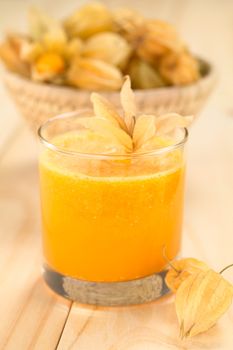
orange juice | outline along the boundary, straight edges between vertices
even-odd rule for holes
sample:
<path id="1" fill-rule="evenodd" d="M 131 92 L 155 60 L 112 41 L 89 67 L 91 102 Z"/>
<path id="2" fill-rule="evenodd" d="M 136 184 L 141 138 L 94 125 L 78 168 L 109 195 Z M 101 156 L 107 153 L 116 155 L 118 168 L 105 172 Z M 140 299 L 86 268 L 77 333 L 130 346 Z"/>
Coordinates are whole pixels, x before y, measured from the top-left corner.
<path id="1" fill-rule="evenodd" d="M 143 161 L 126 159 L 122 160 L 98 160 L 84 159 L 67 155 L 58 155 L 50 150 L 43 150 L 40 160 L 40 171 L 44 254 L 46 262 L 49 267 L 63 275 L 89 281 L 122 281 L 131 280 L 152 274 L 161 271 L 166 264 L 163 254 L 164 248 L 169 259 L 175 258 L 179 251 L 180 247 L 183 205 L 184 167 L 180 150 L 174 150 L 168 155 L 161 155 L 159 161 L 151 157 Z M 62 144 L 66 138 L 64 134 L 61 139 Z M 55 141 L 59 146 L 59 138 Z"/>

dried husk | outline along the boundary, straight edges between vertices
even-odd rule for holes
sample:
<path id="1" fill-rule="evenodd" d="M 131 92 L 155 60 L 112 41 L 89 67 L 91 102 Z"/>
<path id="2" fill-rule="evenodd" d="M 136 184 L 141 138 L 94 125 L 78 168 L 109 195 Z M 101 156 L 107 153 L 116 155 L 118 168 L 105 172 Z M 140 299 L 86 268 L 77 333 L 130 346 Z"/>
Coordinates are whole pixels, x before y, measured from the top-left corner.
<path id="1" fill-rule="evenodd" d="M 42 43 L 46 50 L 59 53 L 63 53 L 67 42 L 67 37 L 65 32 L 61 24 L 53 18 L 47 15 L 47 14 L 36 8 L 31 8 L 29 12 L 29 32 L 32 39 L 36 42 Z"/>
<path id="2" fill-rule="evenodd" d="M 130 76 L 132 84 L 132 87 L 136 89 L 151 89 L 161 87 L 166 85 L 166 84 L 158 72 L 156 68 L 153 67 L 148 63 L 138 58 L 134 58 L 130 63 L 127 70 Z"/>
<path id="3" fill-rule="evenodd" d="M 158 68 L 159 72 L 163 78 L 168 84 L 175 85 L 186 85 L 192 83 L 196 81 L 200 78 L 199 67 L 197 60 L 193 57 L 186 51 L 182 51 L 184 52 L 178 53 L 171 52 L 162 57 L 159 63 Z"/>
<path id="4" fill-rule="evenodd" d="M 136 122 L 133 131 L 133 138 L 134 148 L 137 149 L 147 142 L 150 138 L 154 136 L 156 131 L 156 125 L 155 127 L 156 117 L 153 115 L 140 115 L 136 120 Z"/>
<path id="5" fill-rule="evenodd" d="M 79 38 L 72 38 L 74 39 L 69 40 L 66 45 L 64 51 L 64 57 L 69 61 L 73 61 L 71 60 L 75 57 L 81 56 L 81 55 L 83 51 L 84 44 L 83 41 Z"/>
<path id="6" fill-rule="evenodd" d="M 140 147 L 135 150 L 135 152 L 139 153 L 151 151 L 172 145 L 175 142 L 171 138 L 164 135 L 161 137 L 160 137 L 155 134 L 154 136 L 153 136 L 143 143 L 142 144 Z M 161 160 L 164 160 L 164 157 L 161 157 Z M 170 157 L 166 157 L 167 160 Z"/>
<path id="7" fill-rule="evenodd" d="M 131 88 L 131 82 L 129 76 L 126 76 L 123 84 L 121 90 L 120 95 L 121 103 L 124 113 L 124 119 L 130 135 L 132 135 L 133 130 L 135 123 L 136 114 L 137 110 L 136 106 L 135 97 L 133 92 Z"/>
<path id="8" fill-rule="evenodd" d="M 133 150 L 136 152 L 146 150 L 155 149 L 162 146 L 161 137 L 167 134 L 170 134 L 174 129 L 186 126 L 191 122 L 192 118 L 190 117 L 183 117 L 178 114 L 172 113 L 157 117 L 153 115 L 140 115 L 136 117 L 137 113 L 134 94 L 131 88 L 130 79 L 127 75 L 120 91 L 121 103 L 124 112 L 123 119 L 114 106 L 110 102 L 100 95 L 96 93 L 92 93 L 91 100 L 93 104 L 94 114 L 111 122 L 115 126 L 120 128 L 128 133 L 132 139 L 133 143 Z M 171 136 L 166 138 L 166 144 L 172 144 L 172 139 Z"/>
<path id="9" fill-rule="evenodd" d="M 178 260 L 177 260 L 170 263 L 169 262 L 170 268 L 166 275 L 165 280 L 165 281 L 167 285 L 170 289 L 171 291 L 176 292 L 180 286 L 189 276 L 197 273 L 201 271 L 206 271 L 210 269 L 210 267 L 205 263 L 197 259 L 191 258 L 186 258 Z"/>
<path id="10" fill-rule="evenodd" d="M 15 35 L 9 35 L 6 40 L 6 41 L 1 44 L 0 45 L 0 57 L 1 59 L 4 63 L 7 68 L 11 71 L 19 74 L 23 76 L 28 77 L 30 76 L 30 69 L 29 65 L 25 62 L 21 60 L 20 56 L 21 48 L 26 39 L 20 36 L 16 37 Z"/>
<path id="11" fill-rule="evenodd" d="M 92 93 L 91 96 L 91 101 L 93 105 L 94 114 L 99 117 L 101 117 L 111 121 L 114 125 L 121 127 L 123 130 L 127 131 L 127 128 L 125 123 L 123 119 L 120 115 L 115 107 L 112 103 L 102 96 L 96 93 Z"/>
<path id="12" fill-rule="evenodd" d="M 7 39 L 7 43 L 0 49 L 0 55 L 2 60 L 9 69 L 24 76 L 32 77 L 37 80 L 52 82 L 57 82 L 57 77 L 42 78 L 38 75 L 34 66 L 35 61 L 44 53 L 56 53 L 62 56 L 66 61 L 66 71 L 62 79 L 65 84 L 89 90 L 119 90 L 122 82 L 122 73 L 131 75 L 133 89 L 150 89 L 170 85 L 185 85 L 197 81 L 203 73 L 196 58 L 192 56 L 184 45 L 173 26 L 166 22 L 158 20 L 148 19 L 135 11 L 124 9 L 111 10 L 99 2 L 94 2 L 81 7 L 62 22 L 55 19 L 37 8 L 32 8 L 29 13 L 29 36 L 22 42 L 19 53 L 13 44 Z M 76 76 L 80 72 L 78 64 L 73 63 L 77 57 L 94 59 L 114 66 L 118 69 L 118 73 L 109 72 L 109 68 L 99 68 L 100 72 L 108 70 L 107 77 L 99 79 L 91 73 L 92 68 L 84 69 L 86 77 L 82 73 L 80 79 Z M 20 34 L 15 36 L 19 38 Z M 109 76 L 109 84 L 107 81 Z"/>
<path id="13" fill-rule="evenodd" d="M 54 19 L 53 19 L 45 13 L 37 8 L 36 7 L 32 7 L 29 9 L 28 16 L 29 34 L 32 39 L 39 42 L 48 31 L 51 26 L 54 22 Z"/>
<path id="14" fill-rule="evenodd" d="M 218 273 L 211 269 L 199 272 L 189 276 L 180 286 L 177 291 L 175 303 L 177 315 L 180 327 L 180 338 L 191 337 L 206 331 L 212 327 L 223 314 L 224 314 L 231 304 L 233 295 L 233 286 Z"/>
<path id="15" fill-rule="evenodd" d="M 59 25 L 54 25 L 56 26 L 51 27 L 49 31 L 46 33 L 45 34 L 42 40 L 43 45 L 44 45 L 46 50 L 49 51 L 58 53 L 63 54 L 65 53 L 67 43 L 67 39 L 66 35 L 64 31 Z"/>
<path id="16" fill-rule="evenodd" d="M 55 80 L 58 78 L 64 73 L 65 69 L 65 61 L 61 55 L 55 53 L 49 52 L 45 53 L 44 53 L 40 56 L 38 58 L 35 62 L 32 67 L 32 79 L 36 81 L 52 81 L 56 83 L 58 83 L 59 82 Z"/>
<path id="17" fill-rule="evenodd" d="M 136 31 L 143 25 L 144 25 L 145 19 L 142 15 L 137 12 L 137 11 L 126 8 L 120 8 L 118 9 L 114 9 L 112 12 L 113 26 L 113 30 L 117 32 L 124 37 L 129 41 L 131 41 L 134 36 Z"/>
<path id="18" fill-rule="evenodd" d="M 117 68 L 110 64 L 100 60 L 87 58 L 76 57 L 73 61 L 69 70 L 67 74 L 67 81 L 72 85 L 83 89 L 90 90 L 116 90 L 120 89 L 123 80 L 122 73 Z"/>
<path id="19" fill-rule="evenodd" d="M 79 118 L 77 121 L 78 124 L 86 128 L 101 134 L 102 136 L 111 137 L 116 140 L 119 144 L 123 145 L 128 152 L 132 152 L 133 148 L 133 145 L 131 137 L 123 130 L 119 127 L 115 125 L 110 121 L 101 117 L 93 116 L 94 117 Z"/>
<path id="20" fill-rule="evenodd" d="M 118 67 L 122 69 L 127 65 L 132 50 L 129 44 L 123 37 L 116 33 L 108 32 L 103 32 L 105 33 L 100 33 L 93 36 L 88 39 L 85 44 L 83 51 L 83 56 L 86 57 L 99 59 Z"/>
<path id="21" fill-rule="evenodd" d="M 183 49 L 183 44 L 180 39 L 174 27 L 168 23 L 163 21 L 157 20 L 147 20 L 138 30 L 135 34 L 135 36 L 132 41 L 136 47 L 137 55 L 148 62 L 155 63 L 160 57 L 164 55 L 170 51 L 175 52 L 179 52 Z"/>
<path id="22" fill-rule="evenodd" d="M 67 32 L 70 37 L 79 37 L 85 39 L 95 34 L 106 31 L 111 31 L 113 24 L 112 20 L 112 16 L 109 10 L 102 4 L 95 2 L 93 2 L 82 7 L 67 18 L 64 23 L 64 26 Z"/>
<path id="23" fill-rule="evenodd" d="M 20 53 L 20 57 L 22 60 L 23 61 L 31 64 L 31 63 L 35 62 L 35 61 L 38 57 L 44 53 L 45 49 L 43 45 L 39 42 L 25 41 L 22 45 Z"/>

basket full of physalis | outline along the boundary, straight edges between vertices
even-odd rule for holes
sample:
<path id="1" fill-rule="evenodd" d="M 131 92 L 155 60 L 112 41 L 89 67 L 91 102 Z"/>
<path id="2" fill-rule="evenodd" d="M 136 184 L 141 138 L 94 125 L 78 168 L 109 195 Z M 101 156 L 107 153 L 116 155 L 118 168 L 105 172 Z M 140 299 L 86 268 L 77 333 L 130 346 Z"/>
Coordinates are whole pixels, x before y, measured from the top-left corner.
<path id="1" fill-rule="evenodd" d="M 213 68 L 208 62 L 193 55 L 182 40 L 172 25 L 163 21 L 145 18 L 140 14 L 131 10 L 121 9 L 111 10 L 99 3 L 91 3 L 82 7 L 67 17 L 60 20 L 53 19 L 47 14 L 35 9 L 29 10 L 28 33 L 24 34 L 14 33 L 8 34 L 0 47 L 0 57 L 6 66 L 5 81 L 19 110 L 34 129 L 48 118 L 62 112 L 89 107 L 90 101 L 90 91 L 99 91 L 115 104 L 119 104 L 119 91 L 122 84 L 124 75 L 129 75 L 136 94 L 139 110 L 146 113 L 151 112 L 159 114 L 174 111 L 178 113 L 195 115 L 200 109 L 210 93 L 214 82 L 214 73 Z"/>

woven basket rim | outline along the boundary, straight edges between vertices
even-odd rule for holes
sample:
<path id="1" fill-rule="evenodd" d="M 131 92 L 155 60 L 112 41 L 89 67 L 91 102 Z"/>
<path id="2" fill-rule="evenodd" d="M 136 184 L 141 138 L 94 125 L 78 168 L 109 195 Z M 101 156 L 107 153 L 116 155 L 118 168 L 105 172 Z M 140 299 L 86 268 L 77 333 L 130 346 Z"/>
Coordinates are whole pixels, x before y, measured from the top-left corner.
<path id="1" fill-rule="evenodd" d="M 206 60 L 201 58 L 197 58 L 207 67 L 208 72 L 203 76 L 196 82 L 191 84 L 180 86 L 171 86 L 161 87 L 150 89 L 134 89 L 135 94 L 156 93 L 160 93 L 167 92 L 172 93 L 180 91 L 181 93 L 191 89 L 197 89 L 204 84 L 208 83 L 214 84 L 217 79 L 217 76 L 215 68 L 213 64 Z M 50 91 L 64 92 L 68 92 L 73 94 L 82 93 L 86 94 L 91 92 L 91 90 L 87 90 L 66 86 L 61 86 L 52 84 L 37 82 L 10 71 L 6 69 L 4 69 L 3 73 L 7 81 L 9 79 L 22 84 L 26 84 L 30 86 L 46 89 Z M 97 91 L 104 94 L 118 95 L 120 91 Z"/>

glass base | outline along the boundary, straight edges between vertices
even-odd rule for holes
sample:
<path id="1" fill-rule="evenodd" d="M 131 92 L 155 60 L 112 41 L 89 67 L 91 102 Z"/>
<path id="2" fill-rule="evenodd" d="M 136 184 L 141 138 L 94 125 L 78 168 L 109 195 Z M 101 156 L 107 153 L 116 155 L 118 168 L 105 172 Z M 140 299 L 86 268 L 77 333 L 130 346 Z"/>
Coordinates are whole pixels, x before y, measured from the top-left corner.
<path id="1" fill-rule="evenodd" d="M 46 265 L 44 265 L 43 276 L 46 283 L 53 291 L 62 296 L 71 300 L 84 304 L 103 306 L 119 306 L 140 304 L 156 300 L 169 292 L 169 290 L 164 281 L 166 273 L 166 270 L 141 278 L 129 281 L 113 282 L 93 282 L 77 279 L 67 276 L 65 276 L 53 270 Z"/>

